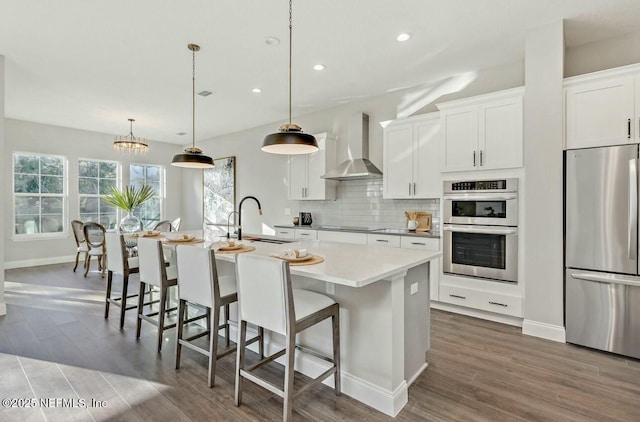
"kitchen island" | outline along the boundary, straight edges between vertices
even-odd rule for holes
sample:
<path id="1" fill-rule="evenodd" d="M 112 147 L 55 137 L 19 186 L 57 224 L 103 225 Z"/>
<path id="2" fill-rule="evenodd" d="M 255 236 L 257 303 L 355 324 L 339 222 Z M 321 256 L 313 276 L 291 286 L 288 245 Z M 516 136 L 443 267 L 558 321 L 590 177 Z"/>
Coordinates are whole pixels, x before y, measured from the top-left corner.
<path id="1" fill-rule="evenodd" d="M 432 259 L 439 257 L 441 253 L 330 242 L 310 241 L 282 244 L 242 241 L 256 248 L 252 253 L 270 255 L 286 249 L 306 248 L 311 254 L 322 256 L 325 262 L 313 265 L 290 267 L 294 286 L 333 296 L 340 306 L 341 338 L 342 392 L 388 415 L 395 416 L 407 403 L 408 387 L 427 366 L 425 354 L 430 345 L 429 298 L 429 266 Z M 303 347 L 318 351 L 327 356 L 331 355 L 331 333 L 329 320 L 300 333 L 296 342 Z M 329 367 L 327 362 L 307 354 L 299 354 L 296 358 L 296 370 L 313 377 L 318 375 Z M 235 275 L 235 258 L 233 254 L 220 254 L 216 254 L 219 275 Z M 268 354 L 278 351 L 285 345 L 282 337 L 270 332 L 267 336 L 266 350 Z M 333 381 L 330 377 L 325 384 L 332 385 Z M 234 309 L 229 317 L 234 320 Z"/>

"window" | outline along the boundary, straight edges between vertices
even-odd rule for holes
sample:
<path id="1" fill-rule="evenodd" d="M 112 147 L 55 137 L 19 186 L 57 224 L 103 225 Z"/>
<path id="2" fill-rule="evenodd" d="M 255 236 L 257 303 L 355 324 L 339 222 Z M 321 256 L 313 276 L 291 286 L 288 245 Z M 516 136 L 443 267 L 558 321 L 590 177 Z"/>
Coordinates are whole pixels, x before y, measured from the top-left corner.
<path id="1" fill-rule="evenodd" d="M 59 156 L 41 155 L 25 153 L 13 153 L 14 228 L 14 235 L 21 236 L 27 236 L 39 234 L 50 235 L 61 234 L 65 232 L 66 215 L 65 210 L 65 189 L 66 183 L 65 158 Z"/>
<path id="2" fill-rule="evenodd" d="M 130 164 L 130 185 L 136 187 L 146 184 L 150 185 L 155 193 L 154 197 L 147 201 L 140 207 L 134 209 L 133 214 L 142 220 L 144 226 L 148 227 L 163 219 L 162 207 L 165 189 L 164 186 L 164 167 L 156 165 Z"/>
<path id="3" fill-rule="evenodd" d="M 117 225 L 117 208 L 103 201 L 100 196 L 109 193 L 111 186 L 118 186 L 119 165 L 117 162 L 85 159 L 78 160 L 79 177 L 78 181 L 79 203 L 79 218 L 84 222 L 98 222 L 107 229 L 115 229 Z"/>

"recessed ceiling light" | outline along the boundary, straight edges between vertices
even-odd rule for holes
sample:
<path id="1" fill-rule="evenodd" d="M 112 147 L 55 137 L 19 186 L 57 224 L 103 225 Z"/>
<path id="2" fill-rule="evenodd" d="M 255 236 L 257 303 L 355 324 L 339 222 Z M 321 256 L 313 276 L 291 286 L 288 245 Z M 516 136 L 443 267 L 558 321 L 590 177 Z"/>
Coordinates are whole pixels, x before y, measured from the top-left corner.
<path id="1" fill-rule="evenodd" d="M 325 65 L 321 64 L 317 64 L 313 66 L 313 69 L 317 71 L 321 71 L 326 69 Z"/>
<path id="2" fill-rule="evenodd" d="M 270 37 L 266 37 L 264 41 L 265 43 L 266 44 L 270 46 L 276 46 L 280 44 L 280 39 L 276 38 L 278 37 L 268 36 Z"/>
<path id="3" fill-rule="evenodd" d="M 261 93 L 262 91 L 262 89 L 258 88 L 253 88 L 252 91 L 254 93 Z"/>
<path id="4" fill-rule="evenodd" d="M 206 97 L 212 94 L 212 92 L 205 90 L 198 92 L 198 95 L 205 97 Z"/>
<path id="5" fill-rule="evenodd" d="M 397 36 L 397 41 L 402 42 L 409 40 L 412 36 L 412 34 L 410 33 L 402 33 Z"/>

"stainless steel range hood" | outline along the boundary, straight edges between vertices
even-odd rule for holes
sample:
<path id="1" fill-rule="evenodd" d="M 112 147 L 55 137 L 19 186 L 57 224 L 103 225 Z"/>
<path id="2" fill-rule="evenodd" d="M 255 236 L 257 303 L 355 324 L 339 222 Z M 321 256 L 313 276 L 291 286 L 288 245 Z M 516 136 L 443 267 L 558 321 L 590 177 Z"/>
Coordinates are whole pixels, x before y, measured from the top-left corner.
<path id="1" fill-rule="evenodd" d="M 336 180 L 351 180 L 372 179 L 382 177 L 382 172 L 368 159 L 369 155 L 369 116 L 364 113 L 359 113 L 351 119 L 348 126 L 348 154 L 350 159 L 342 163 L 336 167 L 328 171 L 322 178 Z"/>

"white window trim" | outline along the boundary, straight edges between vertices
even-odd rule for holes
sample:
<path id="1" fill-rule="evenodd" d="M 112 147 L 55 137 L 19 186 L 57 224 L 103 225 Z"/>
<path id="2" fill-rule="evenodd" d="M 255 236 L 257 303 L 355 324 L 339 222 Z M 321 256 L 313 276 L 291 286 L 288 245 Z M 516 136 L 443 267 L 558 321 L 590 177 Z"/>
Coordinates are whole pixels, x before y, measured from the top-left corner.
<path id="1" fill-rule="evenodd" d="M 56 154 L 13 151 L 11 156 L 12 162 L 12 183 L 11 187 L 12 209 L 11 237 L 12 241 L 52 240 L 63 239 L 69 238 L 69 212 L 68 205 L 69 187 L 68 183 L 69 179 L 68 175 L 69 169 L 69 165 L 67 157 Z M 15 155 L 30 156 L 41 156 L 56 157 L 62 159 L 63 163 L 63 192 L 62 196 L 63 202 L 63 232 L 57 233 L 15 234 L 16 207 L 15 178 Z M 60 196 L 58 195 L 50 195 L 53 196 Z"/>
<path id="2" fill-rule="evenodd" d="M 120 161 L 79 157 L 77 160 L 77 190 L 78 198 L 77 205 L 78 203 L 77 214 L 78 218 L 80 218 L 80 198 L 84 196 L 85 197 L 97 197 L 99 198 L 103 195 L 97 194 L 97 195 L 84 194 L 80 193 L 79 185 L 80 175 L 80 169 L 79 162 L 83 161 L 104 162 L 117 164 L 116 185 L 119 189 L 122 187 L 122 169 L 123 165 Z M 116 207 L 116 219 L 118 223 L 123 217 L 123 210 Z M 117 222 L 116 227 L 119 226 Z"/>

